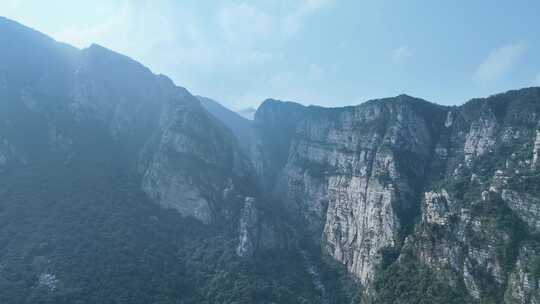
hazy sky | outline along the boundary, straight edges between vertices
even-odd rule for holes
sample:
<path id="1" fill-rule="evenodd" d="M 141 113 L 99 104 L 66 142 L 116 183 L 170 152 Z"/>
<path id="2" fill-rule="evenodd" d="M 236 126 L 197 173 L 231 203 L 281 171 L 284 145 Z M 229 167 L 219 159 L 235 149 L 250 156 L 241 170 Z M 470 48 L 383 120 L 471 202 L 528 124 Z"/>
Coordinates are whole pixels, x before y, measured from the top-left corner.
<path id="1" fill-rule="evenodd" d="M 143 0 L 122 1 L 106 0 L 83 1 L 63 0 L 0 0 L 0 14 L 81 48 L 95 42 L 140 61 L 155 72 L 168 75 L 179 85 L 186 87 L 193 93 L 213 98 L 235 109 L 258 104 L 268 97 L 329 106 L 357 104 L 368 99 L 392 96 L 405 93 L 443 104 L 459 104 L 473 97 L 485 96 L 510 89 L 540 85 L 540 0 L 516 1 L 473 0 L 463 1 L 423 0 L 293 0 L 227 1 L 195 0 L 191 1 Z"/>

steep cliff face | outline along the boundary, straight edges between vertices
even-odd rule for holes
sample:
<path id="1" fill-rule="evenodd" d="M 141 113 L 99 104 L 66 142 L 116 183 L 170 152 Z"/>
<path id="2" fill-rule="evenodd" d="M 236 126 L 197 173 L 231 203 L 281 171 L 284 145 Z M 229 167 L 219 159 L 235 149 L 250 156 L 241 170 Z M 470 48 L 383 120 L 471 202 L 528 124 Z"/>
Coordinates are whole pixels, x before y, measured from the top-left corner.
<path id="1" fill-rule="evenodd" d="M 303 117 L 305 109 L 302 105 L 291 102 L 279 102 L 270 98 L 264 102 L 259 108 L 256 113 L 254 123 L 257 134 L 251 150 L 251 158 L 263 186 L 267 193 L 271 193 L 275 185 L 277 177 L 281 170 L 286 164 L 289 154 L 289 150 L 291 143 L 298 121 Z"/>
<path id="2" fill-rule="evenodd" d="M 463 285 L 471 299 L 502 299 L 506 289 L 524 299 L 533 299 L 536 287 L 523 290 L 524 274 L 518 274 L 528 255 L 519 253 L 530 242 L 537 244 L 534 236 L 538 231 L 538 214 L 537 130 L 539 126 L 540 88 L 531 88 L 471 101 L 460 107 L 443 107 L 406 96 L 367 102 L 359 106 L 331 109 L 312 107 L 291 109 L 297 116 L 293 119 L 276 117 L 288 104 L 274 101 L 263 104 L 255 119 L 261 137 L 282 135 L 282 153 L 288 153 L 284 165 L 278 162 L 272 167 L 280 169 L 276 175 L 264 175 L 265 183 L 274 185 L 274 196 L 315 241 L 322 243 L 322 250 L 340 262 L 368 288 L 376 276 L 390 263 L 400 263 L 400 253 L 412 251 L 420 262 L 441 274 L 453 289 Z M 287 130 L 280 129 L 272 135 L 273 124 L 264 125 L 268 121 L 289 121 Z"/>
<path id="3" fill-rule="evenodd" d="M 276 194 L 292 214 L 296 214 L 312 237 L 323 244 L 323 250 L 342 263 L 365 284 L 371 280 L 376 266 L 382 257 L 382 251 L 400 247 L 404 237 L 411 227 L 413 218 L 419 209 L 418 201 L 424 177 L 428 168 L 425 160 L 431 159 L 433 145 L 443 122 L 433 125 L 431 117 L 444 117 L 446 109 L 408 96 L 400 96 L 396 98 L 369 102 L 360 106 L 337 109 L 327 109 L 311 107 L 305 109 L 305 115 L 297 121 L 296 127 L 292 130 L 287 160 L 277 180 Z M 272 106 L 263 104 L 262 109 Z"/>
<path id="4" fill-rule="evenodd" d="M 505 303 L 517 304 L 518 303 L 540 303 L 540 257 L 540 251 L 537 244 L 536 245 L 526 244 L 519 249 L 519 254 L 516 261 L 515 267 L 509 276 L 507 286 L 505 293 Z"/>
<path id="5" fill-rule="evenodd" d="M 192 96 L 188 95 L 193 105 L 171 105 L 162 111 L 159 128 L 153 136 L 153 143 L 147 146 L 149 156 L 147 168 L 142 164 L 143 178 L 143 188 L 148 195 L 165 206 L 178 210 L 183 214 L 192 216 L 206 223 L 220 221 L 227 222 L 236 217 L 237 211 L 244 199 L 239 196 L 256 193 L 256 189 L 250 185 L 249 175 L 250 171 L 249 164 L 242 156 L 231 133 L 225 129 L 198 105 L 196 100 Z"/>
<path id="6" fill-rule="evenodd" d="M 82 113 L 96 113 L 109 127 L 111 136 L 130 149 L 142 178 L 142 189 L 155 201 L 164 207 L 174 209 L 186 216 L 190 216 L 207 223 L 220 221 L 226 223 L 236 218 L 243 201 L 242 195 L 253 195 L 255 189 L 251 186 L 249 176 L 250 172 L 249 163 L 242 158 L 240 149 L 230 131 L 205 111 L 198 99 L 182 88 L 176 86 L 164 76 L 156 76 L 136 62 L 97 46 L 93 46 L 83 52 L 81 65 L 76 68 L 77 80 L 72 94 L 74 103 L 69 106 L 74 109 L 76 117 Z M 111 65 L 117 66 L 115 73 L 106 73 Z"/>
<path id="7" fill-rule="evenodd" d="M 532 164 L 532 169 L 536 169 L 537 165 L 538 167 L 538 160 L 540 156 L 540 130 L 537 130 L 536 133 L 536 137 L 534 145 L 533 157 Z"/>
<path id="8" fill-rule="evenodd" d="M 540 89 L 532 88 L 498 95 L 485 99 L 471 101 L 454 111 L 454 122 L 450 129 L 445 148 L 450 152 L 446 157 L 443 177 L 430 184 L 424 196 L 423 216 L 414 233 L 410 238 L 412 246 L 416 246 L 418 255 L 426 263 L 435 269 L 444 270 L 454 285 L 463 283 L 472 297 L 478 299 L 494 299 L 501 303 L 506 289 L 508 303 L 510 297 L 521 299 L 518 303 L 532 303 L 536 288 L 534 283 L 528 288 L 515 281 L 524 280 L 523 264 L 533 263 L 530 256 L 535 256 L 533 248 L 537 245 L 538 221 L 538 173 L 536 169 L 530 169 L 534 159 L 536 132 L 540 115 Z M 434 197 L 433 191 L 440 193 Z"/>

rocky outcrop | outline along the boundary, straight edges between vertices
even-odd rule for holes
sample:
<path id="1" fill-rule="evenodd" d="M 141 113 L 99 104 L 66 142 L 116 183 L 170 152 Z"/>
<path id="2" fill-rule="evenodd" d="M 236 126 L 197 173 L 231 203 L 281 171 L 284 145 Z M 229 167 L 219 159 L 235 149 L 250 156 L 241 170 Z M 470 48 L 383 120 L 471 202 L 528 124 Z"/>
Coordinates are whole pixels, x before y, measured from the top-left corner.
<path id="1" fill-rule="evenodd" d="M 481 118 L 478 120 L 471 123 L 469 131 L 465 138 L 464 150 L 465 158 L 465 163 L 470 165 L 473 159 L 480 156 L 484 155 L 486 153 L 490 152 L 490 150 L 495 143 L 495 133 L 496 125 L 494 117 L 488 117 L 487 119 Z"/>
<path id="2" fill-rule="evenodd" d="M 244 205 L 241 214 L 239 224 L 239 242 L 237 247 L 236 252 L 238 256 L 243 257 L 252 256 L 256 248 L 257 237 L 257 233 L 258 217 L 257 210 L 254 204 L 254 198 L 250 197 L 246 197 Z"/>
<path id="3" fill-rule="evenodd" d="M 523 221 L 528 225 L 529 229 L 535 232 L 540 232 L 540 199 L 531 195 L 527 193 L 519 193 L 516 191 L 505 189 L 503 189 L 501 193 L 502 198 L 510 209 Z"/>
<path id="4" fill-rule="evenodd" d="M 3 139 L 5 140 L 0 140 L 0 171 L 7 165 L 13 153 L 12 148 L 7 140 Z"/>
<path id="5" fill-rule="evenodd" d="M 538 160 L 540 156 L 540 130 L 537 130 L 536 132 L 536 136 L 534 144 L 533 153 L 532 168 L 535 169 L 538 167 Z"/>
<path id="6" fill-rule="evenodd" d="M 449 224 L 450 218 L 453 214 L 451 211 L 452 209 L 452 201 L 448 193 L 445 189 L 442 189 L 441 192 L 430 191 L 425 193 L 424 197 L 422 215 L 422 220 L 427 223 L 432 224 L 444 226 Z"/>
<path id="7" fill-rule="evenodd" d="M 182 176 L 167 167 L 168 160 L 156 159 L 155 161 L 145 174 L 142 186 L 142 189 L 155 201 L 164 207 L 176 210 L 185 216 L 189 216 L 199 220 L 207 224 L 211 222 L 212 217 L 209 202 L 203 196 L 201 192 L 188 177 Z"/>
<path id="8" fill-rule="evenodd" d="M 44 288 L 50 290 L 48 291 L 52 291 L 56 290 L 59 281 L 58 280 L 54 274 L 50 273 L 43 273 L 39 275 L 38 280 L 38 288 Z"/>
<path id="9" fill-rule="evenodd" d="M 516 264 L 514 269 L 510 275 L 508 282 L 504 300 L 509 304 L 533 304 L 540 303 L 540 250 L 529 245 L 525 245 L 520 249 Z"/>
<path id="10" fill-rule="evenodd" d="M 235 147 L 231 135 L 221 130 L 218 125 L 213 125 L 211 118 L 193 100 L 189 100 L 194 104 L 183 104 L 180 99 L 164 108 L 160 121 L 159 127 L 153 139 L 157 147 L 149 146 L 148 166 L 141 165 L 143 173 L 142 186 L 144 191 L 152 198 L 165 207 L 174 209 L 187 216 L 191 216 L 209 224 L 219 208 L 219 204 L 223 201 L 222 192 L 228 186 L 227 181 L 237 172 L 242 175 L 244 168 L 239 165 L 238 152 Z"/>

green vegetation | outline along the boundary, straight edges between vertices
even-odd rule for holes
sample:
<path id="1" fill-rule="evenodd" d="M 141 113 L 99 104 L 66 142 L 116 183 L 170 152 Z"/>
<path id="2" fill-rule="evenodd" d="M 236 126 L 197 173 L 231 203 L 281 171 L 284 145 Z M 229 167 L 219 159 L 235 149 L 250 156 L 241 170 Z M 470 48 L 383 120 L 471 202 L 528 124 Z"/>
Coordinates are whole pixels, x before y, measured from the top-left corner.
<path id="1" fill-rule="evenodd" d="M 426 304 L 439 303 L 452 304 L 473 303 L 468 296 L 464 286 L 450 286 L 448 280 L 439 275 L 416 259 L 411 252 L 404 252 L 398 262 L 393 264 L 387 268 L 378 272 L 374 282 L 372 295 L 368 297 L 368 303 L 373 304 Z"/>
<path id="2" fill-rule="evenodd" d="M 532 259 L 530 267 L 531 268 L 531 272 L 533 276 L 536 280 L 539 280 L 540 278 L 540 256 L 537 256 Z"/>
<path id="3" fill-rule="evenodd" d="M 205 226 L 194 220 L 183 218 L 176 212 L 162 209 L 150 201 L 140 191 L 137 177 L 124 174 L 127 170 L 120 166 L 118 161 L 103 159 L 90 163 L 79 162 L 77 166 L 64 166 L 53 162 L 21 168 L 0 176 L 0 287 L 0 303 L 187 303 L 321 303 L 320 294 L 315 287 L 299 253 L 285 248 L 261 253 L 253 259 L 241 259 L 235 255 L 236 240 L 230 232 L 219 227 Z M 343 275 L 330 267 L 323 269 L 324 282 L 332 282 L 328 288 L 330 303 L 341 303 L 348 296 L 342 287 Z M 38 282 L 41 274 L 53 274 L 57 282 L 54 291 Z"/>

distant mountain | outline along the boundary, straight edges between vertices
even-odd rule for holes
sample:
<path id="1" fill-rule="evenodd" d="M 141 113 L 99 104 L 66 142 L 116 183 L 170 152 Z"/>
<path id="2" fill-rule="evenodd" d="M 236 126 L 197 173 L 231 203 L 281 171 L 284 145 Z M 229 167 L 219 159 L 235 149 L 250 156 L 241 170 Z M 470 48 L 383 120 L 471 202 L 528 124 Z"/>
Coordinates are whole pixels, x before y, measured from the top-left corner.
<path id="1" fill-rule="evenodd" d="M 223 106 L 219 103 L 209 98 L 197 96 L 204 108 L 211 114 L 219 120 L 224 123 L 227 128 L 231 130 L 237 139 L 241 147 L 248 156 L 252 145 L 253 145 L 254 137 L 254 131 L 253 122 L 243 117 L 237 113 Z"/>
<path id="2" fill-rule="evenodd" d="M 241 115 L 243 117 L 249 120 L 254 120 L 254 116 L 257 110 L 255 108 L 251 107 L 243 109 L 237 111 L 237 113 Z"/>

